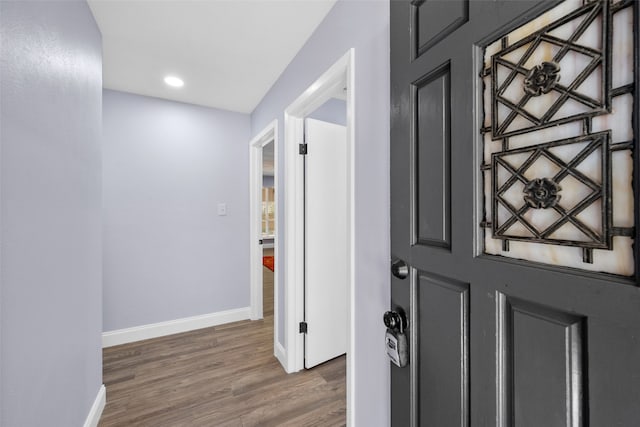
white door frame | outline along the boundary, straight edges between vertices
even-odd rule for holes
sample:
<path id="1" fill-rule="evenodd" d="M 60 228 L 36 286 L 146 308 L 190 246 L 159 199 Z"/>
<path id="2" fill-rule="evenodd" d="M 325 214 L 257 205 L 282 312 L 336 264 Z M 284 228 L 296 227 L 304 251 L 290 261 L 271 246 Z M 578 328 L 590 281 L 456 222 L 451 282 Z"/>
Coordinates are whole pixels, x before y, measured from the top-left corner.
<path id="1" fill-rule="evenodd" d="M 285 111 L 284 131 L 285 135 L 285 215 L 285 318 L 286 372 L 296 372 L 304 368 L 304 344 L 303 335 L 299 333 L 299 322 L 303 321 L 304 305 L 304 207 L 303 160 L 298 151 L 298 144 L 302 142 L 304 130 L 304 118 L 346 86 L 347 131 L 347 232 L 349 260 L 347 270 L 348 277 L 347 316 L 349 324 L 347 328 L 347 420 L 349 425 L 353 425 L 351 405 L 355 370 L 352 366 L 355 342 L 353 310 L 355 283 L 355 262 L 354 237 L 355 229 L 354 200 L 355 138 L 354 49 L 351 49 L 295 100 Z"/>
<path id="2" fill-rule="evenodd" d="M 275 119 L 267 127 L 251 140 L 249 144 L 250 154 L 250 272 L 250 299 L 251 305 L 250 318 L 254 320 L 263 319 L 263 275 L 262 252 L 263 246 L 259 244 L 262 234 L 261 228 L 262 212 L 263 164 L 262 148 L 272 141 L 274 145 L 274 184 L 275 192 L 274 203 L 276 207 L 275 224 L 276 234 L 279 230 L 277 209 L 279 196 L 278 187 L 278 123 Z M 275 268 L 274 275 L 274 313 L 278 313 L 278 277 L 279 269 Z M 274 314 L 274 352 L 278 341 L 277 333 L 279 319 Z M 274 238 L 274 250 L 275 260 L 279 259 L 278 239 Z"/>

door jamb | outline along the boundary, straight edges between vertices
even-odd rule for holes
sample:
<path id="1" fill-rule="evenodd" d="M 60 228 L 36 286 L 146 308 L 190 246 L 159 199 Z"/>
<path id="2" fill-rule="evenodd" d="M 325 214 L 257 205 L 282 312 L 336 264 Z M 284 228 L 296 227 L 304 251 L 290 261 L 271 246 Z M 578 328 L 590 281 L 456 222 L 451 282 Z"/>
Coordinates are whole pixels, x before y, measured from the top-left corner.
<path id="1" fill-rule="evenodd" d="M 272 141 L 274 145 L 274 188 L 276 188 L 274 199 L 274 204 L 277 210 L 279 196 L 278 185 L 278 122 L 274 120 L 249 142 L 250 155 L 250 245 L 250 300 L 251 304 L 250 315 L 251 320 L 263 319 L 262 247 L 258 242 L 261 238 L 262 190 L 263 161 L 262 148 Z M 277 315 L 278 311 L 278 277 L 279 269 L 275 268 L 274 279 L 274 353 L 277 349 L 278 339 L 278 326 L 279 320 Z M 278 239 L 274 238 L 274 251 L 275 259 L 278 260 L 280 255 L 279 250 Z M 276 211 L 275 220 L 275 229 L 277 234 L 279 229 L 278 218 L 279 216 Z"/>
<path id="2" fill-rule="evenodd" d="M 285 167 L 286 172 L 284 185 L 285 205 L 285 275 L 284 279 L 285 299 L 285 319 L 286 371 L 290 373 L 300 371 L 304 366 L 304 340 L 298 329 L 299 323 L 304 320 L 304 212 L 303 159 L 298 150 L 298 144 L 302 142 L 304 133 L 304 118 L 329 99 L 339 90 L 346 86 L 347 132 L 347 207 L 348 282 L 347 305 L 348 309 L 346 381 L 347 385 L 347 425 L 354 425 L 354 415 L 352 409 L 355 370 L 353 365 L 355 345 L 354 293 L 355 289 L 355 237 L 354 192 L 355 180 L 355 92 L 354 49 L 352 48 L 300 95 L 285 111 L 284 133 Z"/>

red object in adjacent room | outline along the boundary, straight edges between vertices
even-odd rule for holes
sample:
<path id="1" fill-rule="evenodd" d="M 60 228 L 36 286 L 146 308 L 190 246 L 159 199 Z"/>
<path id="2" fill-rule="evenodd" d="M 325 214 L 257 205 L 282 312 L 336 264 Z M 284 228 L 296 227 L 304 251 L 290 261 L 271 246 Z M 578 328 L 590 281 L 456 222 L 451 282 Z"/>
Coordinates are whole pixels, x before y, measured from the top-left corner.
<path id="1" fill-rule="evenodd" d="M 263 256 L 263 265 L 272 271 L 274 271 L 274 256 Z"/>

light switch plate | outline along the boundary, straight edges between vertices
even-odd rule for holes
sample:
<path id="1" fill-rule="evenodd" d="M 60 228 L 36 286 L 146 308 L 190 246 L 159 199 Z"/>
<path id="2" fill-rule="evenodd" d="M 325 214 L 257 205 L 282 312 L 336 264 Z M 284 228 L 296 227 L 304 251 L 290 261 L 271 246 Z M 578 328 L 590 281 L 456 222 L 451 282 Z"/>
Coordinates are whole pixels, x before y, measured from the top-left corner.
<path id="1" fill-rule="evenodd" d="M 227 207 L 226 203 L 218 203 L 217 208 L 217 212 L 219 216 L 226 216 L 227 214 Z"/>

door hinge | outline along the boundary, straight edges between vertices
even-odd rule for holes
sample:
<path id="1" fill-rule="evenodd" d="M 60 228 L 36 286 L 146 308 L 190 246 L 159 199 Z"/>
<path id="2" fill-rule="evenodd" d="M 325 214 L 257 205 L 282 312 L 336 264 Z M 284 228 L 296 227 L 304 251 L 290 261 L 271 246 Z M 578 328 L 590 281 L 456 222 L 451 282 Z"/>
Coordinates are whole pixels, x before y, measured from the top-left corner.
<path id="1" fill-rule="evenodd" d="M 305 143 L 301 143 L 303 144 L 299 144 L 299 154 L 302 155 L 306 155 L 307 153 L 307 144 Z"/>
<path id="2" fill-rule="evenodd" d="M 307 323 L 305 322 L 300 322 L 299 325 L 299 333 L 307 333 L 308 327 Z"/>
<path id="3" fill-rule="evenodd" d="M 258 241 L 259 245 L 263 245 L 263 243 L 264 243 L 262 239 L 261 239 Z"/>

